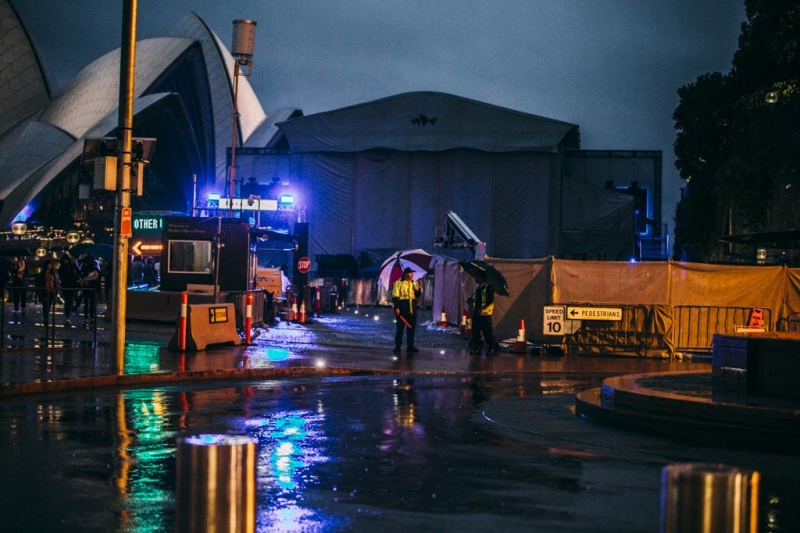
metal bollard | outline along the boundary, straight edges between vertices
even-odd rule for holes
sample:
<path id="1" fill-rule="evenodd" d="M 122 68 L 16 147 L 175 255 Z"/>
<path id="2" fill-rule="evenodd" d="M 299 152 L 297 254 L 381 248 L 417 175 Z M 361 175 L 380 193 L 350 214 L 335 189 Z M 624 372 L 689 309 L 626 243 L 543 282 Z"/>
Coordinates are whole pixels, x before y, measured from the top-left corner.
<path id="1" fill-rule="evenodd" d="M 757 471 L 742 469 L 719 464 L 688 463 L 667 465 L 662 471 L 661 516 L 661 533 L 758 533 L 758 506 L 760 475 Z"/>
<path id="2" fill-rule="evenodd" d="M 177 443 L 176 486 L 176 532 L 231 532 L 255 533 L 256 465 L 257 443 L 255 439 L 245 436 L 207 434 L 180 438 Z"/>

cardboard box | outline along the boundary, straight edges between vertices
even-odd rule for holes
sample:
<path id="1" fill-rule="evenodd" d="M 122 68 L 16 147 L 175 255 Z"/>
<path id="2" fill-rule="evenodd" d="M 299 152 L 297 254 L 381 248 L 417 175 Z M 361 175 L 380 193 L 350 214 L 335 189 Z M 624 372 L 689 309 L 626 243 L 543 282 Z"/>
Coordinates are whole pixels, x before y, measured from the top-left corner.
<path id="1" fill-rule="evenodd" d="M 256 268 L 255 285 L 256 289 L 263 289 L 268 292 L 272 292 L 275 297 L 279 297 L 282 296 L 283 289 L 282 284 L 282 274 L 280 268 Z"/>

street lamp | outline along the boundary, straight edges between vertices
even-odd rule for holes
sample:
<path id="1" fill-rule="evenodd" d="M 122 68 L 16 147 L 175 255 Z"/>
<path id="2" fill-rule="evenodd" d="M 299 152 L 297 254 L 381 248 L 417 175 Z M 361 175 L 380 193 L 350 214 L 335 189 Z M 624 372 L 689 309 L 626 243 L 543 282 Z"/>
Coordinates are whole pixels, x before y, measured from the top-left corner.
<path id="1" fill-rule="evenodd" d="M 11 228 L 12 233 L 17 236 L 23 236 L 27 231 L 27 224 L 23 221 L 19 220 L 12 223 Z"/>
<path id="2" fill-rule="evenodd" d="M 233 210 L 233 200 L 236 195 L 236 171 L 235 160 L 238 134 L 237 130 L 239 117 L 238 108 L 238 81 L 239 75 L 249 76 L 252 72 L 252 60 L 256 22 L 251 20 L 233 20 L 233 35 L 231 52 L 234 57 L 233 96 L 233 122 L 232 133 L 231 162 L 228 173 L 229 187 L 230 210 Z"/>

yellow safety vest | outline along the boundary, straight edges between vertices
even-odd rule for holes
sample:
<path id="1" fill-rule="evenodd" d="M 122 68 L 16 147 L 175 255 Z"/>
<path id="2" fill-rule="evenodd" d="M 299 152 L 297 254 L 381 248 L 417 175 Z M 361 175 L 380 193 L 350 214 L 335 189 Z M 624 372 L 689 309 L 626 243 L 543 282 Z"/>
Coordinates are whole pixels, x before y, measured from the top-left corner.
<path id="1" fill-rule="evenodd" d="M 476 302 L 482 306 L 487 298 L 487 293 L 488 285 L 480 285 L 477 292 Z M 480 316 L 492 316 L 494 308 L 494 302 L 485 307 L 481 307 L 480 312 Z"/>
<path id="2" fill-rule="evenodd" d="M 392 293 L 392 297 L 401 300 L 414 300 L 416 297 L 416 292 L 419 288 L 414 281 L 403 280 L 399 280 L 394 283 Z M 413 312 L 413 308 L 409 312 Z"/>

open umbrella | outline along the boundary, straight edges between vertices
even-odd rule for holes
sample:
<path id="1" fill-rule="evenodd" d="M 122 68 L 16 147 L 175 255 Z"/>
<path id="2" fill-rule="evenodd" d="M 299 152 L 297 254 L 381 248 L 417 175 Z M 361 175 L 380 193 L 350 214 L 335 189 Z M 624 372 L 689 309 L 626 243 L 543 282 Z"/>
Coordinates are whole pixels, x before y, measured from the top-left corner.
<path id="1" fill-rule="evenodd" d="M 507 283 L 503 275 L 494 267 L 484 261 L 477 260 L 466 262 L 458 262 L 462 269 L 473 278 L 480 274 L 484 275 L 488 284 L 493 288 L 496 293 L 502 296 L 509 296 Z"/>
<path id="2" fill-rule="evenodd" d="M 392 289 L 395 281 L 401 279 L 404 268 L 411 268 L 413 271 L 413 280 L 419 279 L 428 273 L 432 257 L 430 254 L 421 249 L 410 249 L 412 250 L 399 251 L 393 254 L 382 263 L 378 276 L 378 283 L 388 290 Z"/>
<path id="3" fill-rule="evenodd" d="M 109 262 L 112 262 L 114 257 L 114 247 L 108 244 L 80 243 L 69 249 L 69 255 L 76 258 L 82 255 L 91 255 L 96 259 L 102 258 Z"/>

